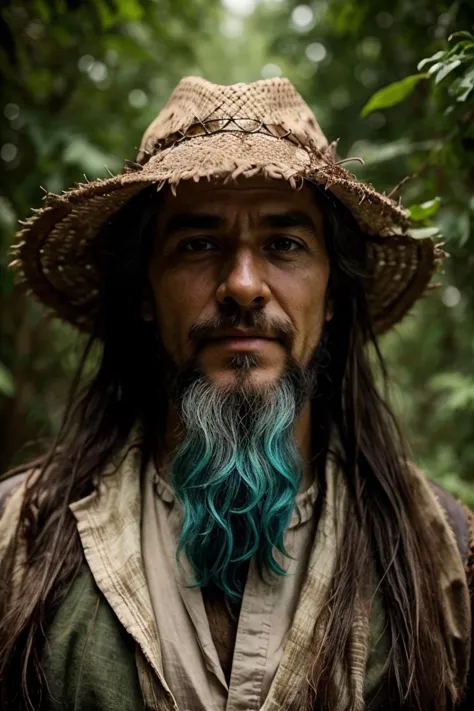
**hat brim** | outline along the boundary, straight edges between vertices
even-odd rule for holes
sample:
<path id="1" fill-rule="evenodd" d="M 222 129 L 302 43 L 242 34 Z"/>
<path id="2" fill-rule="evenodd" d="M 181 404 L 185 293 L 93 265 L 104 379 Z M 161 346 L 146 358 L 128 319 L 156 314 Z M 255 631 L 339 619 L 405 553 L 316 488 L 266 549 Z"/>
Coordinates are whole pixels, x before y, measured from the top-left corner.
<path id="1" fill-rule="evenodd" d="M 368 236 L 369 278 L 367 282 L 367 294 L 375 332 L 382 333 L 399 321 L 426 288 L 440 260 L 440 254 L 431 239 L 416 239 L 410 236 L 408 214 L 395 202 L 354 177 L 344 168 L 317 150 L 311 151 L 296 145 L 288 140 L 255 133 L 225 132 L 189 138 L 155 154 L 143 167 L 135 163 L 132 169 L 113 177 L 79 185 L 60 196 L 48 194 L 45 198 L 46 204 L 25 221 L 12 249 L 16 257 L 11 266 L 18 270 L 18 281 L 26 284 L 34 294 L 60 317 L 84 331 L 90 331 L 94 320 L 99 290 L 98 275 L 92 258 L 94 241 L 103 225 L 137 193 L 154 183 L 159 189 L 168 183 L 172 189 L 182 180 L 198 181 L 204 178 L 227 181 L 258 175 L 271 179 L 284 179 L 296 190 L 306 180 L 323 186 L 349 208 L 362 230 Z"/>

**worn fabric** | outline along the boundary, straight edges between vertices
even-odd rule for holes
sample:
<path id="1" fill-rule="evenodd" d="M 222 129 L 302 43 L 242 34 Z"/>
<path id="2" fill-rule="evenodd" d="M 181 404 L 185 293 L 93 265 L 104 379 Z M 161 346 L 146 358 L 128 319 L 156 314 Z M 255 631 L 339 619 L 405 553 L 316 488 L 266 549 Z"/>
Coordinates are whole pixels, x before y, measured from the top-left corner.
<path id="1" fill-rule="evenodd" d="M 223 592 L 215 586 L 202 589 L 202 594 L 204 606 L 216 652 L 228 686 L 230 683 L 239 616 L 241 604 L 241 600 L 229 601 Z M 242 579 L 246 579 L 249 567 L 247 563 L 241 570 Z"/>
<path id="2" fill-rule="evenodd" d="M 105 684 L 110 699 L 122 673 L 120 664 L 108 666 L 109 678 L 104 680 L 100 667 L 87 652 L 87 629 L 94 635 L 94 625 L 86 627 L 83 623 L 103 615 L 103 629 L 98 632 L 108 650 L 114 643 L 106 644 L 106 639 L 121 638 L 135 643 L 136 654 L 133 663 L 128 645 L 116 645 L 117 652 L 131 670 L 134 663 L 145 709 L 156 711 L 178 710 L 164 675 L 162 649 L 145 575 L 141 546 L 141 501 L 140 480 L 141 454 L 138 443 L 129 446 L 123 457 L 111 464 L 92 495 L 72 505 L 85 555 L 88 572 L 94 579 L 93 588 L 100 590 L 104 612 L 97 611 L 95 595 L 86 596 L 90 602 L 83 607 L 83 619 L 64 614 L 58 627 L 52 626 L 49 638 L 50 668 L 59 680 L 56 684 L 58 695 L 66 693 L 64 679 L 73 688 L 79 709 L 83 698 L 100 697 L 99 689 Z M 335 549 L 340 545 L 343 520 L 335 516 L 344 500 L 344 487 L 336 471 L 333 477 L 329 472 L 326 496 L 305 579 L 292 625 L 287 638 L 282 659 L 261 711 L 284 711 L 305 676 L 315 619 L 321 609 L 324 614 L 324 596 Z M 449 648 L 454 678 L 463 679 L 469 659 L 470 617 L 466 577 L 455 539 L 446 518 L 426 480 L 416 469 L 410 474 L 413 494 L 429 528 L 439 544 L 440 560 L 440 582 L 444 595 L 443 617 L 450 633 Z M 364 698 L 373 698 L 384 685 L 380 675 L 386 656 L 383 641 L 383 610 L 379 614 L 374 603 L 369 621 L 361 604 L 353 638 L 349 679 L 357 693 L 359 708 L 363 708 Z M 10 497 L 0 524 L 0 557 L 11 541 L 18 520 L 25 482 Z M 21 578 L 25 551 L 19 546 L 15 578 L 17 592 L 21 595 Z M 59 664 L 55 668 L 54 651 L 61 648 L 58 640 L 67 641 L 67 652 L 57 657 Z M 324 632 L 323 626 L 317 633 L 317 641 Z M 72 663 L 73 656 L 83 664 Z M 61 664 L 74 670 L 69 673 Z M 379 707 L 370 703 L 371 711 Z"/>
<path id="3" fill-rule="evenodd" d="M 97 314 L 100 276 L 95 245 L 101 229 L 134 196 L 153 184 L 159 190 L 168 184 L 174 193 L 180 181 L 204 179 L 227 182 L 259 176 L 269 180 L 285 180 L 292 190 L 306 183 L 320 185 L 348 208 L 359 226 L 367 246 L 368 279 L 364 282 L 375 331 L 382 332 L 395 325 L 424 291 L 446 253 L 430 239 L 417 239 L 412 235 L 409 214 L 399 203 L 350 174 L 342 164 L 350 160 L 361 161 L 359 157 L 336 160 L 337 141 L 328 142 L 310 108 L 287 78 L 276 78 L 227 86 L 217 85 L 198 77 L 185 77 L 179 83 L 166 104 L 144 134 L 136 162 L 127 162 L 126 169 L 119 175 L 78 185 L 61 195 L 46 194 L 44 205 L 25 221 L 11 248 L 17 283 L 23 284 L 59 316 L 85 331 L 91 331 Z"/>
<path id="4" fill-rule="evenodd" d="M 39 711 L 144 711 L 148 709 L 167 708 L 159 699 L 153 705 L 145 705 L 143 687 L 154 683 L 149 667 L 143 660 L 141 649 L 126 632 L 96 584 L 88 566 L 84 566 L 62 604 L 48 631 L 46 648 L 41 661 L 45 672 L 49 690 Z M 381 646 L 378 640 L 383 627 L 383 617 L 378 609 L 372 616 L 371 637 L 376 642 L 368 661 L 366 684 L 369 695 L 375 690 L 380 691 L 380 673 L 386 658 L 387 649 Z M 378 693 L 375 705 L 370 704 L 370 711 L 377 711 L 382 695 Z"/>
<path id="5" fill-rule="evenodd" d="M 84 566 L 59 609 L 48 631 L 47 642 L 43 655 L 42 663 L 48 683 L 48 693 L 41 711 L 62 711 L 69 709 L 76 711 L 139 711 L 145 707 L 137 671 L 135 641 L 118 621 L 112 609 L 107 603 L 95 582 L 88 567 Z"/>
<path id="6" fill-rule="evenodd" d="M 175 560 L 181 526 L 181 510 L 171 487 L 156 471 L 151 462 L 145 474 L 143 486 L 142 545 L 144 567 L 161 644 L 164 675 L 180 710 L 190 708 L 194 711 L 258 711 L 263 705 L 283 654 L 286 636 L 290 628 L 305 576 L 317 522 L 313 512 L 318 490 L 316 482 L 296 497 L 294 510 L 285 538 L 285 544 L 293 560 L 279 555 L 278 562 L 287 573 L 286 577 L 269 576 L 262 581 L 253 560 L 249 569 L 238 620 L 235 624 L 236 638 L 230 661 L 230 681 L 226 676 L 216 643 L 219 639 L 209 620 L 201 589 L 189 587 L 193 576 L 184 555 L 180 560 L 181 566 Z M 218 625 L 227 621 L 225 605 L 211 620 Z"/>
<path id="7" fill-rule="evenodd" d="M 141 455 L 140 444 L 139 440 L 129 445 L 118 461 L 112 462 L 109 469 L 104 473 L 94 493 L 69 506 L 77 521 L 77 527 L 84 551 L 85 558 L 97 585 L 122 625 L 138 645 L 147 664 L 139 664 L 139 677 L 146 704 L 151 709 L 166 711 L 178 709 L 164 677 L 160 641 L 157 631 L 143 566 L 141 547 L 141 502 L 140 479 Z M 151 668 L 154 674 L 151 678 L 147 667 Z"/>
<path id="8" fill-rule="evenodd" d="M 335 570 L 336 554 L 343 542 L 347 495 L 341 472 L 329 463 L 326 473 L 326 492 L 310 558 L 305 582 L 301 591 L 297 610 L 285 646 L 283 658 L 262 711 L 277 711 L 289 707 L 294 702 L 305 683 L 312 651 L 323 644 L 328 625 L 327 604 L 330 583 Z M 346 708 L 351 688 L 354 693 L 357 702 L 354 711 L 364 708 L 363 690 L 367 657 L 369 650 L 369 621 L 367 601 L 359 598 L 351 638 L 348 668 L 339 668 L 336 673 L 340 692 L 340 709 Z"/>

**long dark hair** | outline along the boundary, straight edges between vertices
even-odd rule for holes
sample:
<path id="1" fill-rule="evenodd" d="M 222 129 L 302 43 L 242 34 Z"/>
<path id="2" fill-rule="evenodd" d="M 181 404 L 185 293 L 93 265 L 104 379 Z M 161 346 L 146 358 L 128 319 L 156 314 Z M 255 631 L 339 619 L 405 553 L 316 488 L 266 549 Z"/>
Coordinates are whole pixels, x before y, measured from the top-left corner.
<path id="1" fill-rule="evenodd" d="M 328 294 L 335 314 L 323 333 L 329 361 L 321 376 L 313 408 L 313 440 L 323 462 L 326 458 L 330 431 L 336 431 L 339 444 L 337 454 L 348 486 L 350 513 L 347 518 L 344 545 L 339 552 L 329 605 L 329 631 L 324 648 L 316 650 L 308 672 L 308 683 L 299 696 L 298 709 L 336 710 L 338 692 L 333 670 L 347 657 L 357 594 L 371 560 L 377 569 L 391 643 L 385 668 L 391 708 L 445 711 L 453 707 L 458 692 L 451 676 L 437 580 L 436 542 L 430 539 L 408 485 L 406 448 L 394 417 L 375 384 L 373 365 L 366 350 L 371 346 L 383 374 L 385 369 L 372 327 L 366 296 L 366 240 L 347 209 L 327 192 L 315 187 L 315 194 L 324 214 L 331 273 Z M 26 540 L 28 563 L 19 597 L 14 598 L 10 585 L 16 542 L 1 563 L 0 673 L 3 708 L 39 709 L 45 686 L 41 658 L 49 623 L 83 564 L 83 553 L 69 504 L 91 493 L 107 462 L 124 445 L 135 422 L 141 422 L 144 434 L 143 459 L 146 463 L 156 445 L 156 433 L 163 432 L 167 414 L 165 393 L 156 364 L 156 329 L 141 317 L 153 222 L 160 201 L 153 186 L 137 195 L 103 229 L 96 246 L 101 282 L 98 308 L 92 333 L 72 385 L 61 430 L 46 455 L 37 463 L 36 474 L 26 489 L 16 541 Z M 82 374 L 93 349 L 100 348 L 95 373 L 81 390 Z"/>

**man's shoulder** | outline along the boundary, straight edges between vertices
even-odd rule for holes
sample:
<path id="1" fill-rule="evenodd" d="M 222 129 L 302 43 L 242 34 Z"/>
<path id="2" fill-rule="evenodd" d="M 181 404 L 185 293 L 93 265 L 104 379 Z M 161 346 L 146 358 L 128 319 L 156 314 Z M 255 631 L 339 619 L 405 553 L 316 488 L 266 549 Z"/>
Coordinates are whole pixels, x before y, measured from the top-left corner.
<path id="1" fill-rule="evenodd" d="M 429 484 L 446 516 L 449 524 L 454 534 L 463 561 L 467 562 L 469 557 L 473 552 L 472 548 L 474 544 L 474 515 L 469 508 L 435 482 L 430 480 Z"/>
<path id="2" fill-rule="evenodd" d="M 30 470 L 4 478 L 0 483 L 0 562 L 3 561 L 5 555 L 15 539 L 15 537 L 21 518 L 21 513 L 23 504 L 26 479 L 32 470 Z M 21 560 L 21 552 L 18 559 Z"/>
<path id="3" fill-rule="evenodd" d="M 26 479 L 30 471 L 22 471 L 22 472 L 8 476 L 8 475 L 0 481 L 0 518 L 10 497 Z"/>
<path id="4" fill-rule="evenodd" d="M 436 483 L 430 480 L 429 483 L 431 488 L 441 507 L 444 512 L 449 525 L 454 534 L 459 552 L 464 565 L 468 586 L 471 593 L 471 598 L 474 599 L 474 513 L 464 504 Z"/>
<path id="5" fill-rule="evenodd" d="M 33 480 L 39 471 L 38 467 L 33 465 L 29 465 L 20 469 L 19 468 L 4 476 L 0 481 L 0 557 L 8 545 L 17 528 L 20 521 L 26 487 L 28 481 Z"/>

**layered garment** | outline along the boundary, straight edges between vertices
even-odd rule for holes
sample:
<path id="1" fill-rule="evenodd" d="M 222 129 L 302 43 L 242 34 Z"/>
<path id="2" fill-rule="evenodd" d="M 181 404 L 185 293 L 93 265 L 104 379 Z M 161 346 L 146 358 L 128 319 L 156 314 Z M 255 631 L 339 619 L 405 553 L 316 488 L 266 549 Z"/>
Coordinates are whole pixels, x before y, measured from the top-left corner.
<path id="1" fill-rule="evenodd" d="M 306 683 L 309 662 L 326 631 L 328 593 L 338 551 L 343 542 L 347 492 L 342 475 L 330 462 L 327 468 L 324 500 L 318 502 L 316 487 L 296 502 L 294 517 L 287 533 L 289 546 L 298 529 L 302 535 L 295 560 L 287 561 L 295 578 L 281 578 L 264 587 L 254 576 L 251 565 L 238 624 L 230 680 L 226 680 L 206 611 L 206 605 L 198 589 L 183 589 L 176 571 L 174 546 L 166 547 L 167 535 L 177 536 L 172 493 L 150 468 L 141 480 L 141 452 L 139 443 L 134 443 L 103 473 L 93 494 L 71 505 L 86 562 L 51 624 L 43 659 L 49 688 L 43 708 L 82 711 L 193 711 L 197 709 L 283 711 L 293 704 Z M 469 598 L 464 565 L 448 520 L 424 477 L 413 469 L 411 485 L 427 524 L 438 542 L 441 562 L 439 582 L 443 593 L 443 616 L 448 627 L 453 674 L 462 679 L 469 659 L 470 631 Z M 382 674 L 387 652 L 384 612 L 373 584 L 359 596 L 345 668 L 337 669 L 342 710 L 351 691 L 356 697 L 356 710 L 365 708 L 367 700 L 383 699 L 384 680 Z M 11 539 L 17 522 L 24 489 L 24 483 L 12 494 L 0 523 L 0 557 Z M 308 511 L 319 502 L 320 515 L 314 530 L 312 516 L 302 522 L 300 506 Z M 15 580 L 20 594 L 24 558 L 19 548 Z M 153 547 L 164 568 L 162 579 L 153 555 Z M 156 520 L 160 507 L 169 512 Z M 186 650 L 176 643 L 181 637 Z M 176 619 L 163 621 L 168 613 Z M 182 659 L 188 668 L 179 670 Z M 369 708 L 378 708 L 372 700 Z"/>

